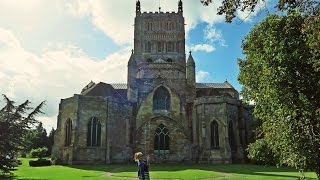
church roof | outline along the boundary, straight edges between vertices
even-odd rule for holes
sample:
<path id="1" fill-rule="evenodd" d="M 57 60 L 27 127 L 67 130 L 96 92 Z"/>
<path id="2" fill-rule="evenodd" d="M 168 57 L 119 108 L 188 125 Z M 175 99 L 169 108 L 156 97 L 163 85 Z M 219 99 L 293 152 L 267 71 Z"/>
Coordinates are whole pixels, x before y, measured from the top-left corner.
<path id="1" fill-rule="evenodd" d="M 100 82 L 96 84 L 92 82 L 90 82 L 86 87 L 82 89 L 81 94 L 81 95 L 92 96 L 99 96 L 104 97 L 111 96 L 120 99 L 126 99 L 126 97 L 123 97 L 123 94 L 124 93 L 116 91 L 119 89 L 114 88 L 112 85 L 104 83 L 105 82 Z"/>
<path id="2" fill-rule="evenodd" d="M 224 83 L 196 83 L 196 88 L 227 88 L 225 89 L 231 88 L 233 89 L 234 88 L 229 82 L 225 81 Z M 107 84 L 110 85 L 115 89 L 118 90 L 126 90 L 128 86 L 127 85 L 126 83 L 113 83 L 111 84 Z M 90 90 L 90 85 L 92 86 L 92 82 L 88 84 Z M 93 83 L 95 86 L 96 84 Z M 82 91 L 84 91 L 83 89 Z"/>
<path id="3" fill-rule="evenodd" d="M 125 83 L 115 83 L 113 84 L 109 84 L 115 89 L 127 89 L 127 84 Z"/>
<path id="4" fill-rule="evenodd" d="M 196 87 L 197 89 L 208 88 L 215 88 L 219 89 L 221 88 L 230 89 L 228 88 L 234 89 L 234 88 L 231 84 L 226 81 L 223 83 L 196 83 Z"/>

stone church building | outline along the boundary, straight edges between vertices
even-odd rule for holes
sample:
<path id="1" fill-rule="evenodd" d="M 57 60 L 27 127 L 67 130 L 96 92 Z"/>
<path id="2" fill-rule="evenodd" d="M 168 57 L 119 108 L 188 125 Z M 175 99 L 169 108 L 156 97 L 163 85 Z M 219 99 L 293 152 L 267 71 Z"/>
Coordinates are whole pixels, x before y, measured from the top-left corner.
<path id="1" fill-rule="evenodd" d="M 181 0 L 178 3 L 178 12 L 141 12 L 140 1 L 136 3 L 136 14 L 134 26 L 134 49 L 128 61 L 128 75 L 126 84 L 110 84 L 102 82 L 98 83 L 91 82 L 81 90 L 81 94 L 76 94 L 70 98 L 62 99 L 59 105 L 59 112 L 52 156 L 60 162 L 69 164 L 88 163 L 98 163 L 103 164 L 127 162 L 132 162 L 134 152 L 140 151 L 148 155 L 153 163 L 170 162 L 192 162 L 223 163 L 242 162 L 245 158 L 245 149 L 252 138 L 252 127 L 253 121 L 252 108 L 241 103 L 238 93 L 228 81 L 220 83 L 196 83 L 195 62 L 190 51 L 186 58 L 185 45 L 185 24 L 183 14 L 183 6 Z"/>

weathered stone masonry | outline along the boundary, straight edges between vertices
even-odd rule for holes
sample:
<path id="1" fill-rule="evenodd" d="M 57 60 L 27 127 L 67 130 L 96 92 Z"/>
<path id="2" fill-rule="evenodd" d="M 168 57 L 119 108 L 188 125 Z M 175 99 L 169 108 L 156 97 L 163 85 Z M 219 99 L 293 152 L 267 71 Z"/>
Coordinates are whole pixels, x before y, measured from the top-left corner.
<path id="1" fill-rule="evenodd" d="M 59 105 L 59 113 L 52 156 L 63 163 L 72 164 L 84 163 L 97 164 L 132 162 L 133 153 L 137 151 L 150 155 L 152 161 L 156 163 L 167 162 L 190 162 L 223 163 L 242 162 L 245 158 L 245 148 L 252 139 L 252 126 L 254 119 L 252 115 L 252 107 L 243 105 L 239 99 L 239 94 L 228 81 L 221 83 L 196 83 L 195 62 L 190 52 L 187 61 L 185 50 L 185 33 L 182 1 L 178 1 L 178 12 L 141 12 L 140 0 L 136 5 L 136 11 L 134 37 L 134 48 L 128 62 L 128 75 L 127 84 L 111 84 L 90 82 L 87 86 L 83 88 L 81 94 L 75 94 L 72 98 L 62 99 Z"/>

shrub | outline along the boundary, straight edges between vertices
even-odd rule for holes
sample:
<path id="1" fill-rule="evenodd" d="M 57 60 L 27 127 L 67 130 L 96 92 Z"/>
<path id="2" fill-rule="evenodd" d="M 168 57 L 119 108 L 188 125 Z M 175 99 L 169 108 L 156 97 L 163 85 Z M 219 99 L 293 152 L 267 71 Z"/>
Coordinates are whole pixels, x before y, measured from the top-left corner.
<path id="1" fill-rule="evenodd" d="M 29 166 L 35 167 L 40 166 L 50 166 L 51 165 L 51 161 L 46 159 L 40 159 L 36 160 L 30 160 L 29 162 Z"/>
<path id="2" fill-rule="evenodd" d="M 253 143 L 249 144 L 247 149 L 248 153 L 248 157 L 253 163 L 261 165 L 275 165 L 279 164 L 279 158 L 270 148 L 267 143 L 264 139 L 258 139 Z"/>
<path id="3" fill-rule="evenodd" d="M 18 153 L 18 157 L 25 158 L 27 157 L 27 153 L 24 151 L 19 151 Z"/>
<path id="4" fill-rule="evenodd" d="M 32 149 L 30 152 L 30 157 L 35 158 L 37 157 L 39 159 L 43 158 L 43 156 L 44 158 L 48 150 L 47 147 L 41 147 L 43 148 Z"/>

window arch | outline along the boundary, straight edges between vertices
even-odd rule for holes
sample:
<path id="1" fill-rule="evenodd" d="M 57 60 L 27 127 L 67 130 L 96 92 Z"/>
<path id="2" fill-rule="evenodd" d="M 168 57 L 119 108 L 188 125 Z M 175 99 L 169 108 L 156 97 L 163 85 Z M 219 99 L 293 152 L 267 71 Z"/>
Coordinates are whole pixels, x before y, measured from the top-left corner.
<path id="1" fill-rule="evenodd" d="M 210 123 L 212 124 L 210 126 L 211 132 L 211 149 L 214 149 L 219 148 L 219 136 L 218 127 L 218 123 L 215 121 L 214 121 Z"/>
<path id="2" fill-rule="evenodd" d="M 154 135 L 154 150 L 169 150 L 169 132 L 167 128 L 162 124 L 160 124 L 157 128 Z"/>
<path id="3" fill-rule="evenodd" d="M 72 133 L 72 123 L 71 119 L 67 119 L 66 123 L 65 124 L 65 146 L 69 146 L 71 145 Z"/>
<path id="4" fill-rule="evenodd" d="M 170 108 L 170 95 L 168 91 L 165 87 L 161 86 L 155 92 L 153 98 L 153 109 L 156 110 L 169 110 Z"/>
<path id="5" fill-rule="evenodd" d="M 101 142 L 101 124 L 99 120 L 95 117 L 91 118 L 88 124 L 87 137 L 87 146 L 100 146 Z"/>

